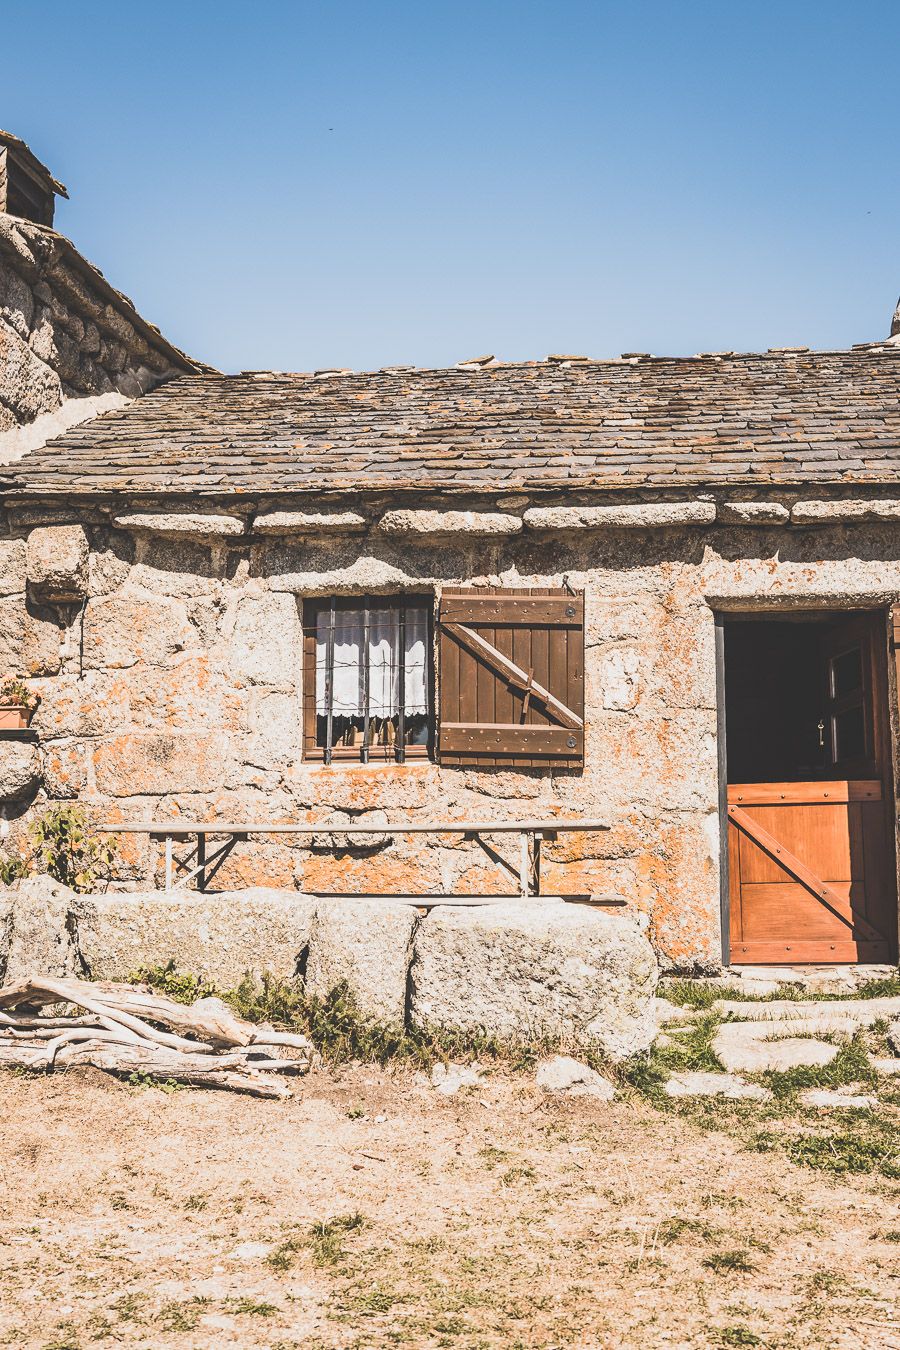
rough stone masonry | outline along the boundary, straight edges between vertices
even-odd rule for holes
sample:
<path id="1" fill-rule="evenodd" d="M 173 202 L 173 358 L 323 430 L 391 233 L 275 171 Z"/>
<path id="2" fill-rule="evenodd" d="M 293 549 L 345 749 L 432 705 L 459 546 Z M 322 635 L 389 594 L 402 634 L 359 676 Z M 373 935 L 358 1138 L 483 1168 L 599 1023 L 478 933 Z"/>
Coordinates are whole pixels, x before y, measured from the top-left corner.
<path id="1" fill-rule="evenodd" d="M 720 959 L 714 606 L 874 603 L 900 590 L 892 527 L 878 524 L 850 534 L 839 524 L 813 534 L 788 528 L 715 525 L 647 532 L 559 532 L 433 540 L 414 549 L 376 531 L 350 538 L 256 536 L 235 512 L 241 534 L 168 536 L 120 526 L 103 511 L 76 503 L 67 510 L 84 524 L 30 525 L 41 513 L 10 504 L 0 555 L 0 659 L 5 670 L 23 672 L 42 700 L 33 723 L 39 745 L 0 744 L 0 787 L 8 829 L 5 847 L 14 850 L 26 823 L 45 801 L 79 799 L 98 821 L 183 818 L 252 821 L 373 821 L 453 818 L 590 817 L 609 821 L 608 832 L 563 834 L 545 846 L 546 892 L 620 893 L 645 921 L 659 957 L 669 965 L 715 967 Z M 320 764 L 302 760 L 302 599 L 312 594 L 441 590 L 446 583 L 559 586 L 564 576 L 586 596 L 586 746 L 583 772 L 486 771 L 447 768 L 427 760 L 398 765 Z M 332 848 L 330 839 L 252 838 L 236 848 L 216 880 L 223 889 L 260 885 L 319 891 L 508 892 L 511 881 L 469 841 L 399 834 L 368 848 Z M 122 884 L 147 887 L 161 877 L 158 846 L 139 836 L 123 836 Z"/>

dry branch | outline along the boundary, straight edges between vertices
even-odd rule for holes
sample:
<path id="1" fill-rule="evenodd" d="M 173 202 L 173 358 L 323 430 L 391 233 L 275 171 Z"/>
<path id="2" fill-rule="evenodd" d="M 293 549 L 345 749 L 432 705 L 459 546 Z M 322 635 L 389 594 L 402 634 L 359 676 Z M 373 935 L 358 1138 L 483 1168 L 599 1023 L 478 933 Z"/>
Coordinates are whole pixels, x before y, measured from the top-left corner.
<path id="1" fill-rule="evenodd" d="M 36 977 L 0 988 L 0 1046 L 0 1064 L 36 1071 L 88 1065 L 119 1074 L 136 1074 L 158 1080 L 232 1089 L 263 1097 L 280 1098 L 291 1096 L 289 1086 L 272 1075 L 307 1072 L 313 1060 L 313 1048 L 304 1036 L 254 1025 L 238 1017 L 219 999 L 205 997 L 188 1006 L 154 993 L 148 987 Z M 83 1009 L 84 1013 L 59 1012 L 60 1007 Z"/>

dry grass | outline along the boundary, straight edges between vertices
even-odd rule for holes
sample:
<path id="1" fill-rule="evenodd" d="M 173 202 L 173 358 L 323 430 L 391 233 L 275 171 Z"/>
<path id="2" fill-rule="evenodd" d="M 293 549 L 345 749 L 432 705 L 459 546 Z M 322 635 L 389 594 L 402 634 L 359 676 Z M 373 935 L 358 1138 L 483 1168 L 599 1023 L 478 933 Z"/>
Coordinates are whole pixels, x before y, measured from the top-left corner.
<path id="1" fill-rule="evenodd" d="M 440 1098 L 413 1069 L 350 1065 L 313 1073 L 296 1101 L 281 1105 L 197 1090 L 172 1093 L 116 1082 L 91 1071 L 40 1080 L 0 1073 L 0 1150 L 3 1190 L 0 1344 L 51 1350 L 112 1346 L 313 1348 L 405 1346 L 547 1350 L 553 1347 L 763 1346 L 885 1350 L 900 1345 L 896 1308 L 900 1260 L 900 1187 L 878 1173 L 841 1177 L 793 1164 L 783 1151 L 753 1152 L 747 1114 L 734 1116 L 734 1133 L 656 1106 L 632 1088 L 611 1104 L 545 1099 L 527 1076 L 499 1068 L 474 1092 L 453 1099 Z"/>

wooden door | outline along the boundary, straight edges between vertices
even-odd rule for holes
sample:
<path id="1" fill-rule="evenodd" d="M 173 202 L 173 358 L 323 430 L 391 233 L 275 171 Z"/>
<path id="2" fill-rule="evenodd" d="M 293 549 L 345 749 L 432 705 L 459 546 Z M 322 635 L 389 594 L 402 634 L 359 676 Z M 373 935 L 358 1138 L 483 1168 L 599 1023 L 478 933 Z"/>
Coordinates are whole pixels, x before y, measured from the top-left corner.
<path id="1" fill-rule="evenodd" d="M 820 649 L 820 688 L 810 691 L 809 715 L 818 733 L 821 765 L 817 778 L 800 782 L 728 784 L 728 839 L 731 960 L 736 963 L 887 962 L 895 959 L 897 906 L 893 846 L 893 799 L 887 712 L 886 652 L 880 617 L 858 616 L 823 627 Z"/>

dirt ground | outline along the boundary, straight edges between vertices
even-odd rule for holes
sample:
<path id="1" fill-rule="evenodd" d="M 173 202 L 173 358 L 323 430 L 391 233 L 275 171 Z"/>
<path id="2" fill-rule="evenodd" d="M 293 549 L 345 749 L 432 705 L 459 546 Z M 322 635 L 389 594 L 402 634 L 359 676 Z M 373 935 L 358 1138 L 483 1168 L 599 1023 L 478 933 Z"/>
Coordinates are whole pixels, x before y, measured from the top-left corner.
<path id="1" fill-rule="evenodd" d="M 412 1070 L 317 1069 L 288 1103 L 271 1103 L 225 1093 L 129 1086 L 88 1069 L 43 1079 L 0 1072 L 0 1174 L 3 1194 L 0 1284 L 0 1344 L 58 1350 L 96 1346 L 321 1348 L 386 1346 L 535 1348 L 684 1346 L 900 1348 L 900 1185 L 881 1178 L 834 1179 L 658 1109 L 630 1090 L 613 1102 L 547 1099 L 526 1075 L 493 1074 L 479 1088 L 445 1099 Z"/>

